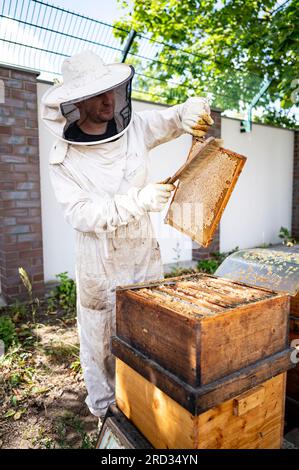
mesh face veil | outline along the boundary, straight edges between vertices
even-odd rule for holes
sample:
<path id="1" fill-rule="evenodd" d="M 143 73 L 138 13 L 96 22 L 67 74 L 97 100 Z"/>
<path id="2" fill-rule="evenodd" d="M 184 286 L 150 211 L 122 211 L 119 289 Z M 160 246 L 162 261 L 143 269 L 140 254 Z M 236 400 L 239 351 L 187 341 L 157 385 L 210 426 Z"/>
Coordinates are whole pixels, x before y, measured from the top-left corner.
<path id="1" fill-rule="evenodd" d="M 123 134 L 127 129 L 131 121 L 132 112 L 131 97 L 132 81 L 134 73 L 134 69 L 130 65 L 131 71 L 130 76 L 121 83 L 116 86 L 102 90 L 98 93 L 82 97 L 79 99 L 65 102 L 60 105 L 61 113 L 65 117 L 66 121 L 63 131 L 63 138 L 71 142 L 80 144 L 93 143 L 103 143 L 115 140 Z"/>

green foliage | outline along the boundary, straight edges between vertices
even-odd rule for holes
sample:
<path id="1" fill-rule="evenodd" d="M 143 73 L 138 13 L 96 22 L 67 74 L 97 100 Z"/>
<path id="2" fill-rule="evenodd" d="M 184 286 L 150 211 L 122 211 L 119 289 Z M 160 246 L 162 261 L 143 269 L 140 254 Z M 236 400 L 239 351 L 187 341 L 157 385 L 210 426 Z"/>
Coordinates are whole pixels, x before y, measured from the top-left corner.
<path id="1" fill-rule="evenodd" d="M 294 128 L 294 129 L 298 127 L 298 123 L 295 116 L 290 113 L 289 109 L 276 109 L 270 104 L 264 112 L 262 116 L 255 116 L 254 122 L 259 123 L 277 126 L 279 127 Z"/>
<path id="2" fill-rule="evenodd" d="M 50 297 L 48 299 L 48 306 L 51 311 L 58 307 L 62 309 L 67 312 L 75 311 L 76 307 L 76 285 L 74 280 L 68 277 L 68 272 L 64 272 L 57 275 L 56 276 L 59 281 L 59 283 L 51 293 Z"/>
<path id="3" fill-rule="evenodd" d="M 26 315 L 27 311 L 27 307 L 25 303 L 22 303 L 17 299 L 14 303 L 9 306 L 9 311 L 12 318 L 14 322 L 17 322 L 23 319 Z"/>
<path id="4" fill-rule="evenodd" d="M 226 257 L 235 252 L 239 250 L 239 247 L 235 247 L 234 249 L 229 252 L 225 253 L 217 252 L 211 253 L 211 258 L 204 260 L 200 260 L 197 264 L 197 269 L 199 272 L 203 272 L 211 274 L 213 274 L 222 263 Z"/>
<path id="5" fill-rule="evenodd" d="M 71 363 L 70 368 L 74 373 L 75 374 L 82 373 L 82 369 L 81 365 L 80 360 L 78 357 L 76 360 Z"/>
<path id="6" fill-rule="evenodd" d="M 6 351 L 12 345 L 17 343 L 17 336 L 16 332 L 15 325 L 11 319 L 10 317 L 5 315 L 0 317 L 0 338 L 4 343 Z"/>
<path id="7" fill-rule="evenodd" d="M 23 344 L 19 343 L 15 347 L 10 347 L 6 354 L 0 358 L 0 366 L 1 370 L 0 379 L 0 401 L 2 401 L 5 396 L 7 408 L 3 415 L 3 418 L 8 419 L 19 420 L 27 411 L 27 406 L 24 402 L 28 396 L 33 397 L 35 393 L 33 388 L 33 384 L 36 371 L 34 364 L 33 354 L 25 350 Z"/>
<path id="8" fill-rule="evenodd" d="M 187 0 L 183 2 L 172 0 L 133 0 L 133 10 L 114 25 L 121 29 L 115 30 L 115 35 L 126 41 L 131 28 L 161 43 L 160 47 L 156 44 L 154 61 L 143 61 L 138 68 L 140 75 L 136 76 L 134 88 L 156 97 L 160 101 L 171 104 L 183 100 L 192 95 L 211 93 L 214 98 L 213 106 L 226 110 L 244 111 L 260 89 L 264 79 L 272 81 L 270 86 L 258 103 L 264 110 L 262 122 L 298 127 L 292 115 L 295 105 L 298 100 L 298 85 L 296 81 L 299 76 L 298 45 L 299 0 L 289 0 L 278 6 L 276 0 L 264 0 L 260 1 L 244 0 L 225 1 L 213 0 Z M 131 51 L 143 55 L 144 41 L 138 36 Z M 285 112 L 276 112 L 273 107 L 275 101 Z M 122 2 L 130 10 L 128 1 Z M 154 46 L 148 41 L 148 49 Z M 147 74 L 150 78 L 143 77 Z"/>
<path id="9" fill-rule="evenodd" d="M 185 268 L 178 265 L 173 267 L 170 272 L 165 274 L 165 278 L 174 277 L 191 274 L 198 272 L 202 272 L 210 274 L 213 274 L 224 260 L 228 256 L 233 253 L 239 250 L 239 246 L 230 251 L 226 253 L 216 252 L 212 253 L 210 258 L 198 261 L 196 268 Z"/>
<path id="10" fill-rule="evenodd" d="M 56 426 L 57 440 L 59 448 L 73 448 L 69 440 L 69 436 L 70 431 L 81 439 L 80 448 L 85 449 L 89 449 L 94 448 L 97 440 L 97 435 L 88 435 L 84 429 L 82 421 L 77 417 L 73 416 L 72 412 L 65 412 L 65 415 L 59 418 Z"/>
<path id="11" fill-rule="evenodd" d="M 197 265 L 197 269 L 200 273 L 201 272 L 212 274 L 214 273 L 220 264 L 217 260 L 213 259 L 205 259 L 207 260 L 202 260 L 198 261 Z"/>
<path id="12" fill-rule="evenodd" d="M 296 239 L 293 237 L 292 236 L 288 229 L 284 227 L 281 227 L 280 230 L 279 234 L 279 238 L 281 239 L 283 244 L 287 246 L 292 246 L 297 243 Z"/>

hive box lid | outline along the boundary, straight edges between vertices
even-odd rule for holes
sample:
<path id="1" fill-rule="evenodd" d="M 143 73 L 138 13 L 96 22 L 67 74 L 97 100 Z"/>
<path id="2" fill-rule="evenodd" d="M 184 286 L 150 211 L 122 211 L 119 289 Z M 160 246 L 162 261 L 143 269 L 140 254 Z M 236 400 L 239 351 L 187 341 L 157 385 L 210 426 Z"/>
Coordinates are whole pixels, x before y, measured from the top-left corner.
<path id="1" fill-rule="evenodd" d="M 210 383 L 285 349 L 288 345 L 289 317 L 290 300 L 287 294 L 254 287 L 209 275 L 199 273 L 155 282 L 149 288 L 142 285 L 120 286 L 116 291 L 116 336 L 120 339 L 188 384 L 198 386 Z"/>

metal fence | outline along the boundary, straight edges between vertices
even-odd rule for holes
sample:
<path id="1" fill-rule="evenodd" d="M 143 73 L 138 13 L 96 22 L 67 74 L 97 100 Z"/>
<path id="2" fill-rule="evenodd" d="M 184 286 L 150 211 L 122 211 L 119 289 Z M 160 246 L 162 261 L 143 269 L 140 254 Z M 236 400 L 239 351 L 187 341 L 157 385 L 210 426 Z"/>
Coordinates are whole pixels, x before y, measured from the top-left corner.
<path id="1" fill-rule="evenodd" d="M 114 37 L 114 28 L 110 25 L 37 0 L 2 0 L 2 6 L 0 18 L 1 62 L 18 65 L 22 67 L 35 69 L 51 77 L 59 75 L 63 59 L 76 53 L 83 49 L 88 48 L 102 55 L 105 61 L 111 62 L 119 60 L 122 51 L 121 40 Z"/>
<path id="2" fill-rule="evenodd" d="M 89 49 L 101 55 L 106 62 L 117 62 L 126 58 L 127 63 L 132 63 L 136 70 L 136 77 L 133 84 L 133 96 L 153 102 L 173 104 L 183 99 L 189 94 L 196 94 L 196 87 L 190 89 L 190 85 L 185 85 L 186 77 L 191 72 L 186 67 L 186 63 L 193 66 L 199 63 L 202 59 L 199 55 L 152 39 L 143 35 L 118 28 L 98 20 L 37 0 L 0 0 L 0 63 L 40 71 L 40 78 L 47 80 L 59 79 L 62 62 L 65 58 L 85 49 Z M 228 84 L 224 82 L 214 90 L 210 97 L 214 106 L 223 108 L 223 98 L 230 98 L 231 108 L 238 110 L 240 97 L 235 91 L 230 91 Z M 245 91 L 245 101 L 249 104 L 261 86 L 263 79 L 255 74 L 247 75 L 242 86 L 242 77 L 236 77 Z M 183 58 L 181 66 L 173 65 L 171 59 L 174 54 L 179 54 Z M 170 59 L 165 61 L 160 58 L 161 50 L 168 50 Z M 167 71 L 165 80 L 160 74 L 153 73 L 160 68 Z M 233 81 L 236 71 L 230 70 L 230 81 Z"/>

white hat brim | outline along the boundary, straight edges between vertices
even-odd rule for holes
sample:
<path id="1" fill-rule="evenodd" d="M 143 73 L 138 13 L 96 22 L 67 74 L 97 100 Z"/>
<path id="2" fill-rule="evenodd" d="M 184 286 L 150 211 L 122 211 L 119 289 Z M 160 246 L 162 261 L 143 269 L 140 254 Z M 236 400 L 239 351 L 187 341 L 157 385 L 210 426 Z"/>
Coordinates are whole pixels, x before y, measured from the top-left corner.
<path id="1" fill-rule="evenodd" d="M 44 94 L 43 99 L 44 104 L 51 106 L 67 102 L 80 100 L 96 94 L 103 93 L 108 90 L 114 88 L 123 83 L 133 76 L 134 72 L 134 68 L 132 66 L 122 63 L 118 64 L 106 64 L 109 68 L 109 72 L 100 78 L 90 80 L 86 85 L 79 87 L 71 88 L 66 84 L 57 84 L 52 87 Z"/>

